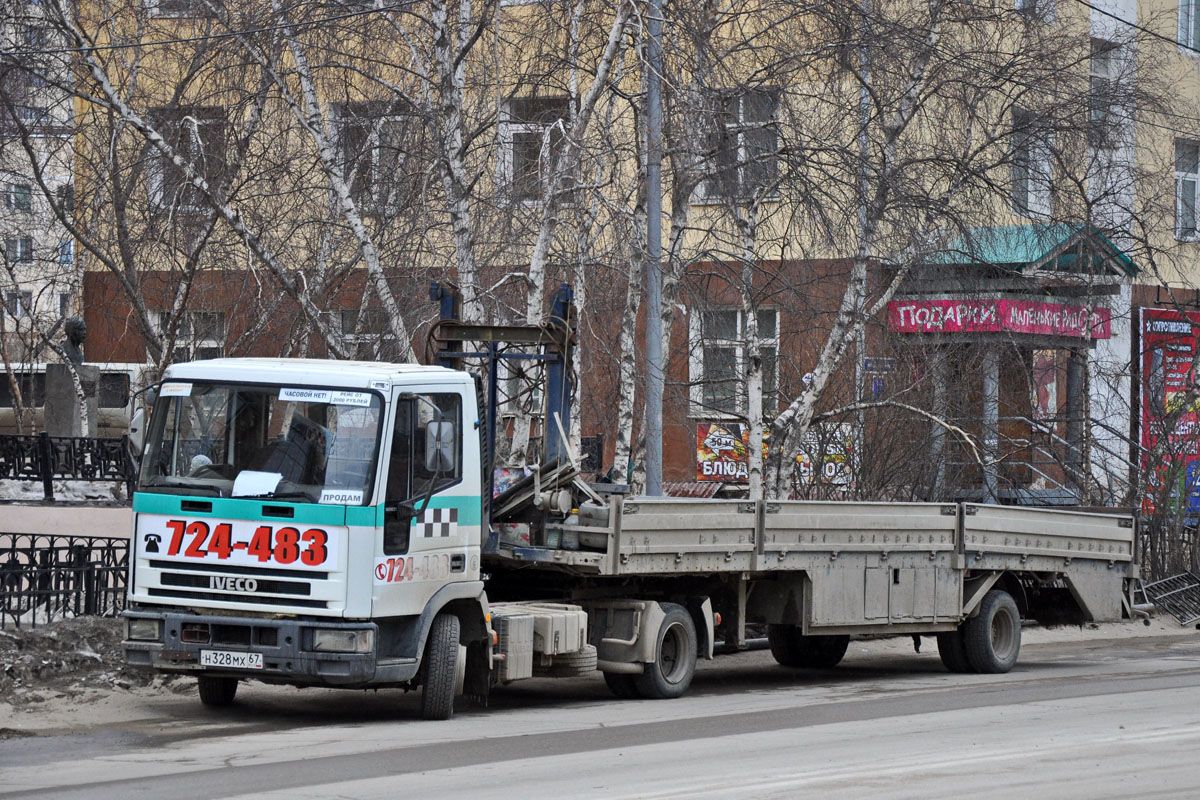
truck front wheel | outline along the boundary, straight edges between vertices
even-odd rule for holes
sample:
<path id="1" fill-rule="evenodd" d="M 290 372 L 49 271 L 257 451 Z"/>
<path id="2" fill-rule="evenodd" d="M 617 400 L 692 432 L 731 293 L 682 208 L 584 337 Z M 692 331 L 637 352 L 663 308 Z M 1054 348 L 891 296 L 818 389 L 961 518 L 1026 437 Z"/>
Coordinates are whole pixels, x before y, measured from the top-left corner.
<path id="1" fill-rule="evenodd" d="M 434 618 L 428 637 L 425 653 L 425 671 L 422 694 L 422 717 L 427 720 L 446 720 L 452 716 L 455 693 L 460 640 L 460 620 L 452 614 L 443 613 Z"/>
<path id="2" fill-rule="evenodd" d="M 829 669 L 837 665 L 843 658 L 848 648 L 849 637 L 845 635 L 819 635 L 803 636 L 799 627 L 793 625 L 771 624 L 768 628 L 768 642 L 772 655 L 780 665 L 793 668 Z"/>
<path id="3" fill-rule="evenodd" d="M 1018 608 L 1012 596 L 1003 590 L 993 589 L 985 595 L 980 605 L 978 615 L 967 620 L 962 627 L 967 659 L 971 667 L 977 672 L 987 674 L 1008 673 L 1017 661 L 1021 640 L 1021 620 Z"/>
<path id="4" fill-rule="evenodd" d="M 693 619 L 684 607 L 672 603 L 661 603 L 665 615 L 656 635 L 655 662 L 645 664 L 645 671 L 633 679 L 640 696 L 649 699 L 669 699 L 681 696 L 689 687 L 694 675 L 697 657 L 697 635 Z"/>
<path id="5" fill-rule="evenodd" d="M 234 678 L 209 676 L 201 675 L 198 679 L 198 692 L 202 704 L 212 707 L 221 707 L 230 705 L 233 701 L 237 691 L 239 681 Z"/>

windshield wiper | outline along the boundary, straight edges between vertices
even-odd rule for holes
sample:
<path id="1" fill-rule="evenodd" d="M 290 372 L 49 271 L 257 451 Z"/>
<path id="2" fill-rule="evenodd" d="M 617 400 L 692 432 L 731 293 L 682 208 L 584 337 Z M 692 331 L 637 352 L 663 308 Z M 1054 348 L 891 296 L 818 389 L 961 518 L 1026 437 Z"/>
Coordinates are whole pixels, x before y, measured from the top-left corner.
<path id="1" fill-rule="evenodd" d="M 194 491 L 207 493 L 219 496 L 223 493 L 220 487 L 206 484 L 201 484 L 168 479 L 158 479 L 143 483 L 138 486 L 139 489 L 155 489 L 159 488 L 174 489 L 184 489 L 188 491 Z"/>
<path id="2" fill-rule="evenodd" d="M 248 495 L 235 495 L 232 499 L 302 499 L 311 502 L 315 502 L 312 494 L 308 492 L 295 490 L 290 491 L 276 492 Z"/>

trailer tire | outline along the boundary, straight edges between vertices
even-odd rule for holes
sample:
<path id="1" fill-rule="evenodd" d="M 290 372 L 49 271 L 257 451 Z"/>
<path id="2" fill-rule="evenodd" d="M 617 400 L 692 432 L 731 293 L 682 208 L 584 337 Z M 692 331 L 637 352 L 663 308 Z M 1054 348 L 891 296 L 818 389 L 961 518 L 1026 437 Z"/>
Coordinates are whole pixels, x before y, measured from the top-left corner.
<path id="1" fill-rule="evenodd" d="M 198 679 L 198 692 L 201 703 L 210 707 L 222 707 L 230 705 L 234 700 L 238 687 L 239 681 L 235 678 L 200 675 Z"/>
<path id="2" fill-rule="evenodd" d="M 971 673 L 975 671 L 967 657 L 966 647 L 962 629 L 952 631 L 937 633 L 938 652 L 942 662 L 949 671 L 955 673 Z"/>
<path id="3" fill-rule="evenodd" d="M 460 622 L 456 616 L 443 612 L 435 617 L 428 636 L 425 653 L 425 672 L 422 693 L 421 713 L 424 720 L 445 720 L 451 718 L 453 713 L 459 652 Z"/>
<path id="4" fill-rule="evenodd" d="M 841 662 L 848 648 L 849 639 L 848 635 L 802 635 L 799 627 L 791 625 L 771 624 L 768 628 L 768 642 L 772 655 L 780 665 L 792 668 L 831 669 Z"/>
<path id="5" fill-rule="evenodd" d="M 636 699 L 641 696 L 634 680 L 635 676 L 630 674 L 607 672 L 602 673 L 607 686 L 614 696 L 620 699 Z"/>
<path id="6" fill-rule="evenodd" d="M 1003 590 L 993 589 L 985 595 L 980 605 L 978 615 L 967 620 L 963 625 L 963 635 L 967 659 L 971 667 L 977 672 L 985 674 L 1006 674 L 1015 664 L 1019 654 L 1021 639 L 1021 620 L 1019 610 L 1013 597 Z"/>
<path id="7" fill-rule="evenodd" d="M 691 616 L 683 606 L 672 603 L 661 603 L 665 615 L 656 634 L 655 645 L 655 661 L 644 665 L 646 671 L 634 677 L 634 684 L 640 696 L 649 699 L 669 699 L 679 697 L 685 693 L 694 676 L 697 658 L 697 633 Z"/>

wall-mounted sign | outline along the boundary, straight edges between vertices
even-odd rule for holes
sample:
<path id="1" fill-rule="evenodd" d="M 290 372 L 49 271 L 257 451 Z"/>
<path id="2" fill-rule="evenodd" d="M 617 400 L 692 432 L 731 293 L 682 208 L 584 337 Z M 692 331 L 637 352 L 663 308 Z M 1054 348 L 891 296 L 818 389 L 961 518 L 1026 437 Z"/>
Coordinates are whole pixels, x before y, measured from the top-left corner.
<path id="1" fill-rule="evenodd" d="M 1194 382 L 1193 365 L 1197 349 L 1196 333 L 1200 331 L 1200 312 L 1184 314 L 1175 310 L 1143 308 L 1141 312 L 1141 420 L 1142 466 L 1149 484 L 1142 510 L 1151 514 L 1155 509 L 1154 494 L 1165 489 L 1170 497 L 1184 497 L 1183 508 L 1188 516 L 1200 514 L 1200 487 L 1196 478 L 1200 468 L 1200 402 L 1188 400 Z"/>
<path id="2" fill-rule="evenodd" d="M 738 423 L 699 423 L 697 427 L 696 476 L 697 481 L 721 481 L 731 483 L 749 483 L 748 458 L 749 428 Z"/>
<path id="3" fill-rule="evenodd" d="M 794 458 L 795 464 L 794 479 L 797 485 L 821 484 L 839 486 L 848 486 L 853 482 L 854 462 L 854 445 L 855 439 L 853 426 L 848 423 L 814 425 L 804 435 L 799 450 Z"/>
<path id="4" fill-rule="evenodd" d="M 1012 298 L 965 298 L 961 299 L 901 299 L 888 302 L 888 325 L 890 330 L 901 333 L 1009 333 L 1090 339 L 1106 339 L 1111 337 L 1111 309 L 1106 307 L 1068 304 Z"/>

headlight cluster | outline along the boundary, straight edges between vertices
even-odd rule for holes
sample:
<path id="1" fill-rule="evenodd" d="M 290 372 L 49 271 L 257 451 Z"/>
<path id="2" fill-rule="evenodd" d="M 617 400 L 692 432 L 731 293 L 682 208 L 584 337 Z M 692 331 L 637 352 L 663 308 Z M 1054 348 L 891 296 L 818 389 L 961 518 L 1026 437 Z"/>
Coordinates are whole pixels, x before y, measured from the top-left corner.
<path id="1" fill-rule="evenodd" d="M 313 629 L 312 646 L 313 651 L 328 652 L 367 653 L 374 651 L 374 631 L 369 629 L 359 630 L 347 630 L 325 629 Z"/>
<path id="2" fill-rule="evenodd" d="M 127 620 L 127 637 L 129 640 L 150 641 L 156 641 L 160 639 L 160 621 L 155 619 L 146 619 L 132 618 Z"/>

